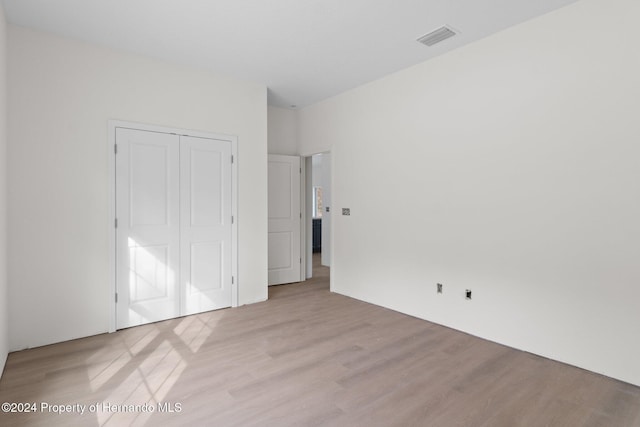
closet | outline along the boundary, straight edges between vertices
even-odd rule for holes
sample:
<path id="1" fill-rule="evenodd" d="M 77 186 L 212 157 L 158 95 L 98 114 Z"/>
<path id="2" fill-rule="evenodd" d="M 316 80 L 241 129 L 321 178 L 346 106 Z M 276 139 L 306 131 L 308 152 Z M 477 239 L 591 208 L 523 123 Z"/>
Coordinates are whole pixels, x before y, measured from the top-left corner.
<path id="1" fill-rule="evenodd" d="M 198 137 L 116 126 L 115 133 L 116 288 L 116 324 L 118 329 L 231 306 L 232 302 L 232 239 L 233 235 L 232 198 L 232 140 Z"/>

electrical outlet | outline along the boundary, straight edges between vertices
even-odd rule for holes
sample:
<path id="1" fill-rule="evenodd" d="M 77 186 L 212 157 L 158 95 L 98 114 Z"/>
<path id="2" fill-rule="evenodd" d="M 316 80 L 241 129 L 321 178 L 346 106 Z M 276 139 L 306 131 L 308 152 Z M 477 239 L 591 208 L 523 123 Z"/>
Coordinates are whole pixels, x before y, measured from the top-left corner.
<path id="1" fill-rule="evenodd" d="M 441 283 L 437 283 L 437 292 L 438 294 L 442 294 L 443 292 L 443 285 Z"/>
<path id="2" fill-rule="evenodd" d="M 467 289 L 465 293 L 466 295 L 466 299 L 471 300 L 472 298 L 472 291 L 468 289 Z"/>

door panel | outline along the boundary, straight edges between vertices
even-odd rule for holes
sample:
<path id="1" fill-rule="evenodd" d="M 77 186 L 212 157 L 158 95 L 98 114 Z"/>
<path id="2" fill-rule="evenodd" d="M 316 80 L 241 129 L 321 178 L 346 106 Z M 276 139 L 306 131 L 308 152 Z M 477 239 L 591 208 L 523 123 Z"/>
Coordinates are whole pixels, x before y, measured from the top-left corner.
<path id="1" fill-rule="evenodd" d="M 190 267 L 191 279 L 189 290 L 191 296 L 199 292 L 204 292 L 216 290 L 220 290 L 223 288 L 224 258 L 223 253 L 224 251 L 222 242 L 207 242 L 203 243 L 191 244 L 191 263 Z"/>
<path id="2" fill-rule="evenodd" d="M 130 217 L 132 226 L 146 226 L 155 225 L 166 226 L 168 220 L 170 191 L 168 179 L 170 147 L 153 144 L 142 143 L 131 140 L 129 144 L 129 165 Z"/>
<path id="3" fill-rule="evenodd" d="M 292 201 L 294 197 L 292 194 L 292 181 L 297 174 L 299 169 L 299 163 L 297 168 L 294 161 L 288 161 L 294 159 L 283 159 L 273 160 L 274 156 L 270 156 L 268 171 L 269 189 L 268 206 L 269 218 L 275 220 L 292 220 L 295 215 L 299 211 L 299 207 L 293 206 Z"/>
<path id="4" fill-rule="evenodd" d="M 273 232 L 269 233 L 269 240 L 268 244 L 269 254 L 269 268 L 273 270 L 283 270 L 292 268 L 293 260 L 293 233 L 288 231 L 283 232 Z"/>
<path id="5" fill-rule="evenodd" d="M 122 328 L 179 316 L 178 270 L 179 262 L 179 216 L 178 137 L 173 135 L 119 128 L 115 131 L 118 151 L 116 158 L 116 209 L 118 221 L 117 236 L 117 284 L 118 300 L 117 327 Z"/>
<path id="6" fill-rule="evenodd" d="M 189 314 L 231 306 L 232 301 L 231 276 L 232 201 L 231 192 L 231 142 L 182 136 L 181 141 L 181 248 L 183 256 L 181 262 L 181 281 L 183 290 L 183 314 Z"/>
<path id="7" fill-rule="evenodd" d="M 140 303 L 149 300 L 160 298 L 166 298 L 172 292 L 169 288 L 170 278 L 170 271 L 165 267 L 169 262 L 169 247 L 166 245 L 159 245 L 147 246 L 129 245 L 129 265 L 130 269 L 129 286 L 130 291 L 129 296 L 131 304 Z"/>
<path id="8" fill-rule="evenodd" d="M 223 226 L 223 211 L 225 207 L 223 189 L 223 176 L 222 153 L 218 151 L 212 151 L 216 148 L 212 147 L 208 150 L 191 148 L 188 153 L 190 161 L 188 167 L 190 172 L 189 176 L 190 182 L 190 198 L 191 204 L 189 208 L 190 216 L 190 226 Z M 225 160 L 229 163 L 230 153 Z"/>
<path id="9" fill-rule="evenodd" d="M 268 193 L 269 231 L 268 247 L 269 285 L 297 282 L 301 280 L 300 235 L 301 218 L 300 191 L 300 158 L 293 156 L 269 155 L 268 174 Z"/>

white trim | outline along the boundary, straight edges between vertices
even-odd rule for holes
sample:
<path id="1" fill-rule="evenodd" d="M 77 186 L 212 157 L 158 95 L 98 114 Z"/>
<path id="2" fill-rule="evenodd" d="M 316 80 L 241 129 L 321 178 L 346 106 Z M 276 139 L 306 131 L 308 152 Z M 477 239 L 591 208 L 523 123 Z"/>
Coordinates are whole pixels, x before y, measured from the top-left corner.
<path id="1" fill-rule="evenodd" d="M 305 278 L 310 280 L 313 276 L 313 219 L 313 203 L 311 199 L 313 196 L 312 187 L 313 169 L 311 156 L 303 157 L 306 168 L 305 179 L 305 192 L 306 192 L 304 204 L 305 225 L 304 234 L 306 240 L 304 252 L 304 256 L 306 261 L 306 269 Z"/>
<path id="2" fill-rule="evenodd" d="M 301 215 L 300 224 L 300 256 L 301 260 L 300 275 L 300 282 L 306 281 L 307 261 L 306 244 L 307 240 L 306 225 L 308 214 L 306 207 L 306 162 L 304 157 L 300 157 L 300 211 Z"/>
<path id="3" fill-rule="evenodd" d="M 232 307 L 238 307 L 239 282 L 238 271 L 238 142 L 237 136 L 200 131 L 131 122 L 119 120 L 108 120 L 108 136 L 107 140 L 108 158 L 108 225 L 108 258 L 109 262 L 108 279 L 110 284 L 108 296 L 109 318 L 108 332 L 115 332 L 117 327 L 115 295 L 117 291 L 116 270 L 116 230 L 114 224 L 116 216 L 116 188 L 115 184 L 116 176 L 115 166 L 116 162 L 114 147 L 116 143 L 116 128 L 123 128 L 211 139 L 222 140 L 231 142 L 231 151 L 234 160 L 232 164 L 232 213 L 234 220 L 232 227 L 232 274 L 234 278 L 232 286 Z"/>
<path id="4" fill-rule="evenodd" d="M 239 284 L 240 280 L 238 274 L 238 225 L 239 221 L 238 214 L 238 140 L 237 136 L 230 136 L 231 140 L 231 149 L 233 161 L 232 166 L 232 214 L 234 218 L 232 225 L 232 276 L 234 279 L 232 282 L 232 307 L 238 307 L 239 303 Z"/>
<path id="5" fill-rule="evenodd" d="M 114 151 L 116 136 L 116 127 L 110 120 L 108 123 L 108 137 L 107 141 L 108 157 L 108 191 L 107 195 L 108 199 L 108 219 L 107 223 L 108 231 L 108 257 L 109 267 L 107 272 L 109 284 L 108 289 L 108 294 L 104 296 L 111 302 L 108 305 L 109 309 L 108 318 L 109 319 L 108 332 L 111 333 L 117 331 L 115 297 L 117 289 L 116 274 L 116 262 L 117 258 L 116 249 L 116 230 L 115 226 L 116 210 L 116 187 L 115 182 L 116 178 L 115 169 L 115 151 Z"/>

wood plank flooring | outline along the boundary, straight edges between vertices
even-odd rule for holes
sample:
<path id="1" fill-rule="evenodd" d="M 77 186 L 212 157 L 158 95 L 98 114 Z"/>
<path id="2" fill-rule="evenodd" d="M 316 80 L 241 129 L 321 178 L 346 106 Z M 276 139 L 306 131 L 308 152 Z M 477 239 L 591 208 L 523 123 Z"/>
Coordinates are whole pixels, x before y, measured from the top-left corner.
<path id="1" fill-rule="evenodd" d="M 328 269 L 319 268 L 314 279 L 306 283 L 272 287 L 268 302 L 201 314 L 11 354 L 0 382 L 0 402 L 37 403 L 38 413 L 0 413 L 0 426 L 446 426 L 640 426 L 640 388 L 477 338 L 418 319 L 328 292 Z M 41 412 L 41 404 L 86 405 L 85 414 Z M 139 405 L 129 412 L 113 405 Z"/>

